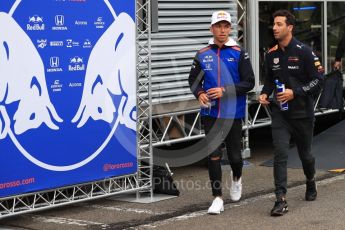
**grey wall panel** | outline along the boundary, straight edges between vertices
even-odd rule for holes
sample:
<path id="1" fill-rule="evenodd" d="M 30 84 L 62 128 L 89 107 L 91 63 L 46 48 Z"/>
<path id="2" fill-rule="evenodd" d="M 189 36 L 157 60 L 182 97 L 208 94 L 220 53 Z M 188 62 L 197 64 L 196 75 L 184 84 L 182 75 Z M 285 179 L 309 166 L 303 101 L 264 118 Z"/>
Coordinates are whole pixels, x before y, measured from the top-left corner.
<path id="1" fill-rule="evenodd" d="M 193 58 L 198 50 L 206 46 L 209 40 L 212 36 L 209 30 L 211 14 L 217 10 L 225 10 L 231 13 L 232 19 L 232 27 L 233 31 L 231 36 L 236 39 L 237 37 L 237 0 L 155 0 L 157 4 L 154 8 L 159 12 L 152 12 L 152 23 L 155 29 L 152 35 L 152 39 L 151 43 L 152 47 L 151 54 L 152 95 L 154 104 L 175 102 L 189 100 L 193 100 L 194 98 L 190 91 L 187 80 Z"/>

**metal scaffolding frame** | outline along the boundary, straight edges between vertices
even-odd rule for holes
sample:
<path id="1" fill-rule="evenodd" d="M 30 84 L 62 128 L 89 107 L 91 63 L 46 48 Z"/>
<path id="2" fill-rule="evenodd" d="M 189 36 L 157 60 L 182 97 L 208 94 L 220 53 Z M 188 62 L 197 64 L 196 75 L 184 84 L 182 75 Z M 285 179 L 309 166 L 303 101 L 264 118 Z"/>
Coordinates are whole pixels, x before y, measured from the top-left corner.
<path id="1" fill-rule="evenodd" d="M 247 15 L 247 5 L 246 0 L 237 0 L 237 8 L 238 13 L 237 20 L 238 30 L 242 32 L 242 34 L 239 34 L 237 40 L 244 48 L 247 48 L 247 19 L 246 21 Z"/>
<path id="2" fill-rule="evenodd" d="M 152 119 L 153 125 L 152 133 L 152 137 L 153 147 L 157 147 L 169 144 L 180 143 L 180 142 L 189 141 L 196 139 L 200 139 L 200 138 L 204 137 L 204 133 L 201 128 L 200 115 L 200 109 L 195 109 L 193 110 L 163 114 L 152 115 Z M 190 124 L 180 120 L 180 115 L 185 116 L 190 116 L 191 120 Z M 171 137 L 168 133 L 174 129 L 178 131 L 179 137 Z"/>
<path id="3" fill-rule="evenodd" d="M 200 114 L 199 109 L 192 108 L 194 109 L 169 113 L 153 115 L 152 118 L 153 125 L 152 134 L 153 147 L 156 147 L 199 139 L 204 137 L 205 135 L 201 127 Z M 271 125 L 271 114 L 269 108 L 265 106 L 261 106 L 256 99 L 259 92 L 252 92 L 247 95 L 246 111 L 246 115 L 243 121 L 243 149 L 242 156 L 246 158 L 250 157 L 249 138 L 249 130 L 252 129 Z M 254 4 L 249 0 L 237 0 L 237 20 L 238 30 L 242 32 L 238 37 L 238 42 L 245 48 L 253 53 L 253 47 L 255 47 L 255 39 L 251 39 L 253 32 L 253 28 L 249 27 L 247 23 L 253 23 L 255 10 L 250 8 Z M 330 110 L 320 109 L 318 106 L 318 102 L 321 94 L 320 94 L 314 108 L 316 116 L 326 115 L 326 114 L 338 112 L 338 110 Z M 179 133 L 176 137 L 176 132 L 171 136 L 168 134 L 175 129 Z M 183 116 L 189 116 L 189 123 L 183 120 Z M 256 62 L 255 57 L 251 57 L 254 66 Z M 258 84 L 254 89 L 259 90 Z"/>
<path id="4" fill-rule="evenodd" d="M 137 0 L 137 75 L 138 79 L 137 84 L 137 148 L 138 171 L 137 176 L 139 187 L 145 188 L 137 192 L 137 198 L 140 198 L 141 192 L 149 192 L 152 198 L 153 193 L 152 186 L 152 172 L 153 168 L 152 147 L 152 105 L 151 82 L 151 7 L 150 0 Z"/>
<path id="5" fill-rule="evenodd" d="M 205 136 L 201 126 L 200 113 L 200 109 L 193 109 L 193 110 L 170 113 L 154 115 L 152 117 L 153 126 L 152 133 L 152 146 L 156 147 L 190 141 L 200 139 Z M 249 131 L 252 129 L 259 128 L 271 125 L 271 112 L 269 108 L 258 103 L 257 98 L 257 93 L 252 92 L 247 95 L 246 112 L 245 118 L 242 121 L 243 126 L 242 149 L 242 156 L 245 158 L 249 158 L 251 153 L 249 146 Z M 318 105 L 321 94 L 320 92 L 314 106 L 315 116 L 320 116 L 338 112 L 338 109 L 321 109 Z M 169 132 L 174 129 L 177 130 L 179 135 L 178 137 L 174 136 L 174 137 L 169 136 Z M 180 117 L 189 116 L 188 123 Z"/>
<path id="6" fill-rule="evenodd" d="M 151 66 L 150 57 L 151 44 L 150 15 L 150 0 L 136 0 L 136 30 L 137 37 L 136 41 L 137 51 L 137 138 L 137 160 L 138 168 L 137 173 L 133 174 L 110 178 L 74 185 L 30 193 L 20 194 L 8 197 L 0 198 L 0 219 L 36 211 L 41 211 L 74 203 L 106 197 L 119 194 L 137 192 L 137 196 L 142 192 L 150 192 L 152 197 L 152 141 L 150 129 L 152 131 L 151 118 L 151 93 L 150 70 Z"/>
<path id="7" fill-rule="evenodd" d="M 137 191 L 141 187 L 138 187 L 137 175 L 133 174 L 120 177 L 101 180 L 87 183 L 48 190 L 2 198 L 0 200 L 0 219 L 7 217 L 23 214 L 36 211 L 40 211 L 58 207 L 87 200 L 91 200 L 109 196 L 116 194 L 119 194 Z"/>

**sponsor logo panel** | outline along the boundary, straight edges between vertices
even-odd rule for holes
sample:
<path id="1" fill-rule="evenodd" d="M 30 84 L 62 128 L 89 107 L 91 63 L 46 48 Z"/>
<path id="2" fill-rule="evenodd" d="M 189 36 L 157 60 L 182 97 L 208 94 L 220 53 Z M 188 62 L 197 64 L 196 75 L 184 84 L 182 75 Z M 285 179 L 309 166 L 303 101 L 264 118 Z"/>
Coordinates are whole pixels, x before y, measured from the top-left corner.
<path id="1" fill-rule="evenodd" d="M 88 22 L 87 21 L 79 20 L 75 20 L 75 23 L 73 23 L 77 26 L 87 26 L 88 24 Z"/>
<path id="2" fill-rule="evenodd" d="M 79 82 L 70 82 L 69 85 L 69 87 L 74 88 L 78 87 L 82 87 L 83 85 L 83 83 Z"/>
<path id="3" fill-rule="evenodd" d="M 77 71 L 84 71 L 85 69 L 85 65 L 82 57 L 76 56 L 71 58 L 70 59 L 70 63 L 68 67 L 68 70 L 72 72 Z"/>
<path id="4" fill-rule="evenodd" d="M 50 60 L 49 65 L 50 63 L 50 68 L 47 69 L 48 74 L 49 73 L 56 72 L 62 72 L 63 70 L 60 66 L 60 58 L 56 56 L 52 56 L 54 57 L 50 57 Z"/>
<path id="5" fill-rule="evenodd" d="M 99 16 L 94 23 L 95 27 L 98 29 L 104 29 L 105 25 L 105 22 L 103 21 L 103 17 Z"/>
<path id="6" fill-rule="evenodd" d="M 47 39 L 37 39 L 37 47 L 43 49 L 47 46 Z"/>
<path id="7" fill-rule="evenodd" d="M 29 16 L 27 27 L 26 26 L 27 31 L 44 31 L 45 29 L 45 25 L 42 17 L 38 15 L 32 15 L 34 16 Z"/>
<path id="8" fill-rule="evenodd" d="M 63 87 L 63 84 L 59 82 L 61 81 L 57 79 L 57 81 L 56 79 L 52 85 L 51 84 L 51 89 L 54 93 L 59 92 L 61 92 Z"/>
<path id="9" fill-rule="evenodd" d="M 77 41 L 72 40 L 74 39 L 66 39 L 66 46 L 67 48 L 78 47 L 80 46 L 80 43 Z"/>

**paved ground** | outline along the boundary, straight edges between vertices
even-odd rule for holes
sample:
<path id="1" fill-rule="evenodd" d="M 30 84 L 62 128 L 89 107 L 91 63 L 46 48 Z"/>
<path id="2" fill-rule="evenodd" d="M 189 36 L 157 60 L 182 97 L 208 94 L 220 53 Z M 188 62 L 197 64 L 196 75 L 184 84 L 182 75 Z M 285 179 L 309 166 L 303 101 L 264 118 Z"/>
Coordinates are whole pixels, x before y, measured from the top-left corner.
<path id="1" fill-rule="evenodd" d="M 205 210 L 196 212 L 162 221 L 158 221 L 147 225 L 137 226 L 136 229 L 153 229 L 151 228 L 171 230 L 178 229 L 210 229 L 210 225 L 212 229 L 266 229 L 264 230 L 284 229 L 344 229 L 345 225 L 344 221 L 345 215 L 344 209 L 345 199 L 343 189 L 345 185 L 345 177 L 342 175 L 334 178 L 326 179 L 318 182 L 318 186 L 319 196 L 316 202 L 308 202 L 303 199 L 303 195 L 305 191 L 305 186 L 297 186 L 289 189 L 289 194 L 288 203 L 290 211 L 284 217 L 273 217 L 269 216 L 269 210 L 271 209 L 274 198 L 272 194 L 263 195 L 245 199 L 238 203 L 228 204 L 225 207 L 225 211 L 221 215 L 215 216 L 208 215 Z"/>
<path id="2" fill-rule="evenodd" d="M 301 169 L 288 169 L 289 186 L 288 201 L 291 212 L 281 218 L 273 218 L 269 216 L 269 212 L 273 205 L 274 198 L 272 197 L 273 185 L 272 168 L 258 165 L 272 156 L 272 148 L 269 133 L 263 129 L 263 133 L 257 133 L 251 138 L 252 156 L 249 160 L 251 164 L 245 167 L 243 172 L 244 194 L 241 202 L 231 204 L 228 191 L 230 170 L 225 167 L 223 171 L 224 184 L 225 212 L 219 216 L 207 216 L 206 211 L 212 198 L 208 182 L 208 175 L 207 168 L 200 164 L 187 167 L 173 169 L 175 180 L 181 192 L 180 197 L 150 204 L 129 203 L 111 199 L 103 199 L 75 204 L 48 211 L 38 212 L 0 220 L 0 229 L 89 229 L 149 229 L 153 228 L 160 229 L 210 229 L 210 224 L 212 229 L 227 229 L 231 226 L 237 229 L 325 229 L 335 228 L 345 229 L 345 223 L 341 223 L 345 216 L 344 208 L 345 198 L 343 191 L 345 180 L 343 175 L 336 175 L 323 171 L 317 171 L 317 178 L 320 182 L 319 189 L 319 196 L 317 202 L 307 202 L 303 200 L 305 187 L 304 176 Z"/>

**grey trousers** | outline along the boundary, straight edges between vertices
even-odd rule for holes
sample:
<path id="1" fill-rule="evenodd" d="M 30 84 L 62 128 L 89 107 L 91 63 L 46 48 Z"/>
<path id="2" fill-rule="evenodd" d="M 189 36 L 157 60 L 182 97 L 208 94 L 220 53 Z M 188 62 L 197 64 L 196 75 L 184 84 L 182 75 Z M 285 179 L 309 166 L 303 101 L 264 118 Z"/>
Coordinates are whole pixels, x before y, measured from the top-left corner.
<path id="1" fill-rule="evenodd" d="M 315 172 L 315 159 L 311 153 L 311 148 L 313 136 L 314 122 L 314 118 L 291 119 L 283 115 L 281 111 L 272 113 L 272 132 L 273 144 L 275 149 L 274 154 L 274 175 L 275 193 L 278 198 L 285 195 L 287 192 L 287 163 L 289 151 L 291 137 L 293 137 L 296 144 L 300 160 L 301 160 L 304 172 L 306 178 L 310 180 L 314 178 Z"/>

